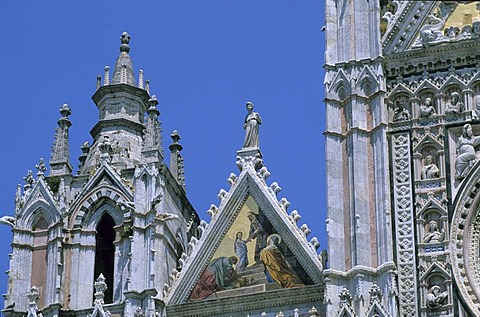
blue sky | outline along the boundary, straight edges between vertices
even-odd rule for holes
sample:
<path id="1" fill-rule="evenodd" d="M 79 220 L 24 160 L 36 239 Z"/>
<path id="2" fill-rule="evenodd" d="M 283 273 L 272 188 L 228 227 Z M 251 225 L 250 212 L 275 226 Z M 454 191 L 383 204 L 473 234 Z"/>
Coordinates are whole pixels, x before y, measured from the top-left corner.
<path id="1" fill-rule="evenodd" d="M 297 209 L 302 216 L 300 223 L 307 223 L 312 230 L 311 237 L 319 236 L 322 249 L 326 248 L 325 229 L 324 120 L 323 89 L 324 33 L 320 31 L 324 21 L 323 0 L 243 1 L 142 1 L 140 5 L 119 1 L 48 1 L 0 1 L 0 29 L 2 69 L 0 73 L 2 121 L 0 132 L 2 139 L 1 165 L 3 169 L 0 185 L 0 213 L 13 215 L 15 189 L 29 169 L 33 170 L 41 157 L 49 158 L 61 104 L 68 103 L 72 110 L 70 136 L 71 164 L 77 167 L 81 144 L 92 139 L 89 132 L 98 118 L 98 112 L 91 98 L 95 90 L 96 76 L 108 65 L 113 69 L 119 50 L 121 32 L 126 31 L 131 35 L 130 52 L 138 81 L 138 70 L 143 69 L 145 78 L 150 80 L 150 92 L 158 97 L 166 152 L 171 141 L 169 135 L 175 128 L 181 134 L 186 173 L 187 195 L 202 219 L 210 220 L 206 212 L 211 203 L 218 204 L 217 194 L 221 188 L 230 188 L 226 180 L 231 172 L 240 173 L 235 165 L 236 151 L 241 148 L 244 135 L 243 125 L 246 101 L 252 101 L 263 120 L 260 130 L 260 144 L 265 164 L 271 173 L 270 182 L 277 181 L 282 188 L 279 197 L 286 197 L 291 203 L 289 211 Z M 0 229 L 0 271 L 8 270 L 8 255 L 12 236 L 9 227 L 2 225 Z M 0 277 L 0 292 L 6 293 L 6 274 Z"/>

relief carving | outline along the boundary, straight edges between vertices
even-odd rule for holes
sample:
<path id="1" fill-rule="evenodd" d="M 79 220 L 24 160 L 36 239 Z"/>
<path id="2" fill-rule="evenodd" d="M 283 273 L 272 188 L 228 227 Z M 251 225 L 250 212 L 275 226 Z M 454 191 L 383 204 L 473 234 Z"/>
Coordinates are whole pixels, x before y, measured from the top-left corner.
<path id="1" fill-rule="evenodd" d="M 425 157 L 424 165 L 421 172 L 421 179 L 434 179 L 439 177 L 439 169 L 435 163 L 433 162 L 433 158 L 430 154 Z"/>
<path id="2" fill-rule="evenodd" d="M 394 122 L 410 120 L 411 119 L 411 115 L 409 111 L 405 106 L 405 99 L 403 98 L 399 98 L 396 103 L 396 107 L 394 110 L 393 120 Z"/>
<path id="3" fill-rule="evenodd" d="M 430 97 L 426 97 L 424 101 L 420 106 L 420 117 L 423 118 L 431 118 L 435 116 L 436 115 L 436 111 L 433 105 L 432 100 Z"/>
<path id="4" fill-rule="evenodd" d="M 458 179 L 463 179 L 468 173 L 470 169 L 475 163 L 477 159 L 475 149 L 480 143 L 480 136 L 475 136 L 473 133 L 472 126 L 469 124 L 464 124 L 462 134 L 459 138 L 457 142 L 457 157 L 455 161 L 455 177 Z"/>
<path id="5" fill-rule="evenodd" d="M 445 112 L 447 114 L 458 114 L 464 111 L 464 105 L 460 100 L 460 96 L 458 92 L 453 92 L 450 97 L 450 98 L 449 102 L 448 100 L 446 105 Z"/>
<path id="6" fill-rule="evenodd" d="M 439 231 L 437 222 L 435 220 L 431 220 L 427 226 L 427 229 L 425 234 L 423 238 L 423 242 L 426 243 L 431 243 L 442 242 L 444 239 L 445 233 Z"/>
<path id="7" fill-rule="evenodd" d="M 443 304 L 444 300 L 446 299 L 448 295 L 448 291 L 441 292 L 441 288 L 437 285 L 433 285 L 430 289 L 429 293 L 426 296 L 426 300 L 428 308 L 435 309 L 439 308 L 444 305 Z"/>

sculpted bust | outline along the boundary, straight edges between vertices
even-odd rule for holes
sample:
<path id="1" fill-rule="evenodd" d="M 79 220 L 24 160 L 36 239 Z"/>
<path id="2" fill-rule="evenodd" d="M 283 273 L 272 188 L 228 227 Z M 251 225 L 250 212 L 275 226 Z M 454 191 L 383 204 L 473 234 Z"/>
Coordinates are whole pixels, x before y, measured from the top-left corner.
<path id="1" fill-rule="evenodd" d="M 444 232 L 440 232 L 438 229 L 438 225 L 436 221 L 434 220 L 433 220 L 429 222 L 428 229 L 424 237 L 423 238 L 423 242 L 425 243 L 429 243 L 442 242 L 444 238 Z"/>
<path id="2" fill-rule="evenodd" d="M 447 103 L 446 105 L 445 112 L 447 114 L 458 114 L 462 112 L 464 106 L 462 102 L 460 101 L 460 97 L 459 93 L 455 92 L 453 92 L 450 97 L 450 99 Z"/>
<path id="3" fill-rule="evenodd" d="M 424 102 L 420 107 L 420 117 L 423 118 L 430 118 L 435 116 L 436 115 L 436 111 L 434 107 L 433 106 L 431 98 L 427 97 L 428 98 L 425 98 Z"/>
<path id="4" fill-rule="evenodd" d="M 433 162 L 433 158 L 430 154 L 425 157 L 424 165 L 421 172 L 421 179 L 431 179 L 438 178 L 439 176 L 439 168 Z"/>
<path id="5" fill-rule="evenodd" d="M 405 101 L 401 99 L 397 101 L 395 110 L 394 111 L 393 121 L 395 122 L 400 121 L 410 120 L 411 118 L 410 112 L 405 107 Z"/>

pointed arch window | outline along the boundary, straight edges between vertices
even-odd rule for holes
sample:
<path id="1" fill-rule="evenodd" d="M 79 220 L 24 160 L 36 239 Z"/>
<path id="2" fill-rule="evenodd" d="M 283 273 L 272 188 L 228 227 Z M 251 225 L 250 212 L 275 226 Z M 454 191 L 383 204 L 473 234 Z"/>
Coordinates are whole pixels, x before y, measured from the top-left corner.
<path id="1" fill-rule="evenodd" d="M 107 286 L 104 299 L 105 303 L 111 303 L 113 299 L 114 265 L 114 259 L 115 249 L 114 242 L 115 238 L 114 221 L 108 213 L 105 213 L 98 224 L 96 229 L 97 233 L 96 238 L 94 277 L 98 277 L 102 273 L 105 278 Z"/>

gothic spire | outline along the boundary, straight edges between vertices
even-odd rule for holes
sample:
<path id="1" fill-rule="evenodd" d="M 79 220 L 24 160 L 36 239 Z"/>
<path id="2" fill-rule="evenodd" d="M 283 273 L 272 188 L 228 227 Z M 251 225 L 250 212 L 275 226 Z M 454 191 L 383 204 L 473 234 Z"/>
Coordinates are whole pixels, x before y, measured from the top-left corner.
<path id="1" fill-rule="evenodd" d="M 62 116 L 58 121 L 58 126 L 55 134 L 51 157 L 50 162 L 50 176 L 63 175 L 72 173 L 72 168 L 70 164 L 69 149 L 69 128 L 72 124 L 68 117 L 71 113 L 71 110 L 68 104 L 64 104 L 60 109 L 60 113 Z"/>
<path id="2" fill-rule="evenodd" d="M 124 83 L 135 87 L 135 82 L 132 62 L 130 56 L 128 54 L 130 50 L 129 43 L 131 37 L 127 32 L 123 32 L 120 38 L 121 42 L 120 50 L 120 54 L 117 59 L 112 79 L 112 84 L 120 84 Z"/>

